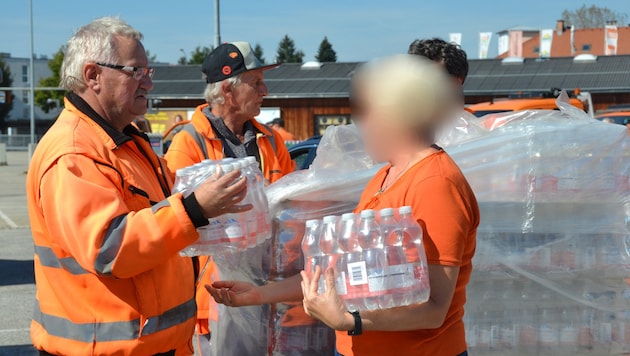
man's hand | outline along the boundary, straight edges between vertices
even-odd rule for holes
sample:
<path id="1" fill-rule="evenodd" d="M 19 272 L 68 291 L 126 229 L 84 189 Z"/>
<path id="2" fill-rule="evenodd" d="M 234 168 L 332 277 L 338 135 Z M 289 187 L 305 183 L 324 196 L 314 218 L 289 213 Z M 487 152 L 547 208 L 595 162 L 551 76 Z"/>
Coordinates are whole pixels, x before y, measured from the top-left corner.
<path id="1" fill-rule="evenodd" d="M 232 281 L 217 281 L 211 285 L 205 285 L 206 290 L 210 293 L 217 303 L 233 307 L 257 305 L 261 304 L 261 293 L 259 287 L 248 282 Z"/>
<path id="2" fill-rule="evenodd" d="M 214 174 L 207 180 L 198 187 L 194 194 L 196 199 L 202 210 L 204 217 L 211 218 L 230 213 L 237 213 L 246 211 L 252 209 L 251 204 L 243 205 L 236 205 L 244 199 L 247 193 L 247 180 L 240 176 L 241 174 L 240 170 L 236 170 L 228 173 L 222 176 L 220 171 Z"/>
<path id="3" fill-rule="evenodd" d="M 321 321 L 334 330 L 343 331 L 353 330 L 354 326 L 354 318 L 348 313 L 345 305 L 336 292 L 335 281 L 335 273 L 333 268 L 328 268 L 325 275 L 326 285 L 326 290 L 322 295 L 318 294 L 318 282 L 322 274 L 321 267 L 317 266 L 313 277 L 309 278 L 307 274 L 303 271 L 301 272 L 302 280 L 301 285 L 304 298 L 303 305 L 306 314 Z"/>

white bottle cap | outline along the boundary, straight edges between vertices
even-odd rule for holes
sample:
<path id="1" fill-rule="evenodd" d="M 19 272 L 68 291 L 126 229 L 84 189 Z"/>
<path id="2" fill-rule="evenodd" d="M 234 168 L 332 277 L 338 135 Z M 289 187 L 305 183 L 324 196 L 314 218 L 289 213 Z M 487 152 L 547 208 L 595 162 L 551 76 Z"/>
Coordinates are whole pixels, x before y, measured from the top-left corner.
<path id="1" fill-rule="evenodd" d="M 370 209 L 365 210 L 361 211 L 360 216 L 362 218 L 374 218 L 375 216 L 374 210 Z"/>
<path id="2" fill-rule="evenodd" d="M 326 224 L 332 223 L 336 223 L 337 219 L 337 216 L 332 216 L 333 215 L 329 216 L 325 216 L 323 219 L 323 223 Z"/>
<path id="3" fill-rule="evenodd" d="M 249 163 L 248 164 L 252 165 L 257 163 L 256 158 L 253 156 L 248 156 L 246 157 L 245 158 L 245 162 Z"/>
<path id="4" fill-rule="evenodd" d="M 399 208 L 399 213 L 402 214 L 411 214 L 412 212 L 412 207 L 410 206 L 404 206 Z"/>
<path id="5" fill-rule="evenodd" d="M 229 163 L 225 163 L 221 165 L 221 170 L 222 168 L 223 173 L 228 173 L 234 170 L 235 170 L 235 168 L 233 164 Z"/>
<path id="6" fill-rule="evenodd" d="M 222 159 L 222 163 L 230 163 L 235 160 L 233 159 L 235 158 L 230 157 L 225 157 L 227 158 Z"/>
<path id="7" fill-rule="evenodd" d="M 394 209 L 390 208 L 385 208 L 381 210 L 380 211 L 380 216 L 383 217 L 390 217 L 394 216 Z"/>
<path id="8" fill-rule="evenodd" d="M 344 213 L 341 217 L 342 220 L 345 221 L 350 220 L 354 220 L 356 218 L 356 214 L 352 213 Z"/>
<path id="9" fill-rule="evenodd" d="M 313 220 L 307 220 L 305 224 L 306 226 L 306 228 L 311 228 L 319 224 L 319 220 L 315 219 L 311 219 Z"/>

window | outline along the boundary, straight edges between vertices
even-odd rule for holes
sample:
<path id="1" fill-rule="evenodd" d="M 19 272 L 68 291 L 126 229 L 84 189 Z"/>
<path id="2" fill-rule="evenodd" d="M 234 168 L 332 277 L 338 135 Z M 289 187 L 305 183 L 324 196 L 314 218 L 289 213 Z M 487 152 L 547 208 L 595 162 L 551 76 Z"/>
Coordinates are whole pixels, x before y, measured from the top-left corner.
<path id="1" fill-rule="evenodd" d="M 29 91 L 27 90 L 23 90 L 22 95 L 22 102 L 25 104 L 29 104 Z"/>
<path id="2" fill-rule="evenodd" d="M 27 65 L 23 65 L 22 68 L 22 82 L 27 83 L 29 81 L 28 74 L 28 67 Z"/>
<path id="3" fill-rule="evenodd" d="M 540 51 L 540 50 L 539 46 L 535 46 L 533 49 L 533 53 L 539 53 Z"/>
<path id="4" fill-rule="evenodd" d="M 29 108 L 28 106 L 23 108 L 23 118 L 25 119 L 29 117 L 30 117 L 30 113 Z"/>
<path id="5" fill-rule="evenodd" d="M 591 44 L 585 44 L 583 45 L 582 46 L 582 51 L 586 52 L 590 52 L 591 50 Z"/>
<path id="6" fill-rule="evenodd" d="M 344 125 L 351 124 L 351 115 L 315 115 L 315 135 L 323 135 L 326 130 L 327 126 L 340 125 Z"/>

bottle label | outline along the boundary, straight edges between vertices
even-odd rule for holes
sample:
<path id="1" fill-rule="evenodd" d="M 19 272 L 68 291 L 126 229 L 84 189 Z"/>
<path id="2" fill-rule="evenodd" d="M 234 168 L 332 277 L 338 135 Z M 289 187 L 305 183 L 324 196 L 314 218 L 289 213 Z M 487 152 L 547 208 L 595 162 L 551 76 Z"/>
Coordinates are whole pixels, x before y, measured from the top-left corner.
<path id="1" fill-rule="evenodd" d="M 348 293 L 345 281 L 346 281 L 346 275 L 345 271 L 341 271 L 337 277 L 336 276 L 335 285 L 338 296 L 344 296 L 348 294 Z"/>
<path id="2" fill-rule="evenodd" d="M 602 343 L 608 343 L 612 342 L 612 327 L 611 323 L 601 323 L 600 326 L 600 333 L 599 342 Z"/>
<path id="3" fill-rule="evenodd" d="M 569 326 L 565 326 L 561 329 L 559 339 L 562 346 L 569 346 L 577 344 L 578 336 L 577 328 L 573 327 L 575 326 L 567 325 Z"/>
<path id="4" fill-rule="evenodd" d="M 544 324 L 540 327 L 540 331 L 539 336 L 540 343 L 546 346 L 551 346 L 556 344 L 558 339 L 557 330 L 550 325 L 548 324 Z"/>
<path id="5" fill-rule="evenodd" d="M 349 284 L 352 286 L 362 285 L 368 283 L 366 264 L 365 261 L 361 261 L 357 262 L 349 263 L 347 265 L 349 280 Z"/>
<path id="6" fill-rule="evenodd" d="M 368 288 L 370 292 L 382 292 L 387 290 L 386 278 L 383 270 L 378 270 L 374 269 L 376 270 L 371 270 L 368 276 Z"/>
<path id="7" fill-rule="evenodd" d="M 387 273 L 388 285 L 391 289 L 395 289 L 407 287 L 411 286 L 409 278 L 409 268 L 413 267 L 402 263 L 402 265 L 395 265 L 387 267 Z"/>

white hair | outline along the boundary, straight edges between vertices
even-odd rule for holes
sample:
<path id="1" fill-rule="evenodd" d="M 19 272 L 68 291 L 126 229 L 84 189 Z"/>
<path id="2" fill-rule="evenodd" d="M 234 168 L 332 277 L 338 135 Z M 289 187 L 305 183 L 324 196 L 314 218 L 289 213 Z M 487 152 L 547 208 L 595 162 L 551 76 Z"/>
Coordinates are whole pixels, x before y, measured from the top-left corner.
<path id="1" fill-rule="evenodd" d="M 405 129 L 420 130 L 423 135 L 432 136 L 434 132 L 445 120 L 450 118 L 461 103 L 462 98 L 461 90 L 458 92 L 456 83 L 450 78 L 442 67 L 434 62 L 417 55 L 397 55 L 373 61 L 364 66 L 358 73 L 354 84 L 359 90 L 367 95 L 366 99 L 370 101 L 370 105 L 386 114 L 386 119 L 393 124 Z"/>
<path id="2" fill-rule="evenodd" d="M 83 69 L 86 63 L 102 62 L 116 64 L 120 59 L 118 58 L 116 37 L 120 36 L 141 41 L 143 37 L 141 33 L 129 25 L 124 21 L 117 17 L 102 17 L 94 20 L 88 24 L 81 27 L 77 30 L 67 43 L 65 51 L 65 54 L 60 73 L 61 80 L 59 85 L 67 90 L 79 93 L 85 90 L 86 86 L 83 80 Z"/>
<path id="3" fill-rule="evenodd" d="M 225 99 L 222 88 L 224 83 L 228 83 L 233 88 L 237 86 L 241 83 L 241 76 L 240 74 L 218 82 L 212 83 L 208 83 L 204 91 L 204 97 L 207 103 L 211 105 L 211 106 L 222 105 L 225 103 Z"/>

